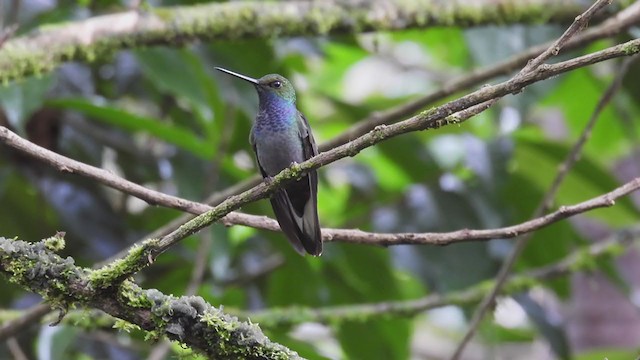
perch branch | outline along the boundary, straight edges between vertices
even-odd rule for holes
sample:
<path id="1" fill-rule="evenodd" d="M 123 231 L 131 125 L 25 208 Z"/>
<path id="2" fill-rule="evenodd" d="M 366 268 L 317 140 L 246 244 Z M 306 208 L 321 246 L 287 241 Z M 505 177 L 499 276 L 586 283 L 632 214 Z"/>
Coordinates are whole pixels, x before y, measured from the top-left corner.
<path id="1" fill-rule="evenodd" d="M 300 164 L 296 164 L 277 175 L 268 184 L 263 183 L 238 195 L 230 197 L 218 205 L 206 211 L 160 239 L 150 239 L 142 245 L 143 251 L 132 251 L 133 255 L 121 260 L 127 264 L 119 274 L 111 272 L 108 265 L 104 270 L 113 276 L 112 281 L 123 280 L 133 273 L 148 265 L 154 258 L 182 239 L 196 232 L 215 221 L 222 220 L 232 223 L 241 224 L 250 217 L 233 211 L 248 203 L 268 196 L 279 186 L 300 176 L 306 172 L 348 156 L 354 156 L 362 150 L 389 138 L 413 131 L 438 128 L 444 125 L 460 122 L 460 117 L 451 115 L 475 105 L 513 93 L 519 92 L 532 83 L 578 68 L 613 58 L 633 55 L 640 52 L 640 39 L 636 39 L 600 51 L 555 64 L 540 66 L 531 72 L 519 75 L 507 81 L 491 86 L 484 87 L 472 93 L 398 123 L 386 126 L 379 126 L 370 132 L 346 144 L 320 154 Z M 4 127 L 0 127 L 0 140 L 6 144 L 34 157 L 45 161 L 63 171 L 75 171 L 120 190 L 137 194 L 145 194 L 142 198 L 155 203 L 157 199 L 168 198 L 178 206 L 188 209 L 192 206 L 203 206 L 203 205 L 156 192 L 126 181 L 101 169 L 97 169 L 38 147 L 14 134 Z"/>

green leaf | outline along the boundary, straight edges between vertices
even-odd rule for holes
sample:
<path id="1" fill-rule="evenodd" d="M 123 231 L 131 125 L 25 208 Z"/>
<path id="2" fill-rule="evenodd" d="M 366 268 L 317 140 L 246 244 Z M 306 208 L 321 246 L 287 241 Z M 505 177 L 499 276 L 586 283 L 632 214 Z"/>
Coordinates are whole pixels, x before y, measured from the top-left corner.
<path id="1" fill-rule="evenodd" d="M 565 159 L 570 149 L 568 145 L 553 142 L 524 136 L 516 136 L 517 142 L 516 149 L 512 163 L 515 173 L 519 173 L 521 177 L 528 179 L 541 189 L 547 190 L 557 173 L 557 168 Z M 612 176 L 611 172 L 589 155 L 583 155 L 570 171 L 561 186 L 556 196 L 557 204 L 568 205 L 584 201 L 615 189 L 621 184 Z M 586 216 L 598 219 L 611 226 L 618 227 L 634 224 L 640 214 L 628 197 L 617 199 L 614 206 L 585 213 Z"/>
<path id="2" fill-rule="evenodd" d="M 318 350 L 313 345 L 308 343 L 301 340 L 296 339 L 290 336 L 287 332 L 276 330 L 270 330 L 265 332 L 269 339 L 277 343 L 287 347 L 297 352 L 302 358 L 310 360 L 328 360 L 329 358 L 320 354 Z"/>
<path id="3" fill-rule="evenodd" d="M 411 334 L 411 322 L 405 319 L 391 318 L 382 320 L 368 321 L 365 323 L 351 322 L 341 324 L 337 333 L 339 340 L 348 359 L 407 359 L 409 356 L 409 346 Z"/>
<path id="4" fill-rule="evenodd" d="M 200 58 L 192 51 L 184 49 L 174 49 L 159 47 L 157 48 L 140 49 L 135 51 L 136 56 L 145 75 L 161 90 L 188 102 L 197 119 L 207 135 L 206 138 L 215 143 L 218 139 L 223 121 L 224 106 L 215 83 Z"/>
<path id="5" fill-rule="evenodd" d="M 209 159 L 213 154 L 213 147 L 208 143 L 198 137 L 188 130 L 180 127 L 162 122 L 158 119 L 137 115 L 109 105 L 97 105 L 85 99 L 77 98 L 49 100 L 46 105 L 58 108 L 77 111 L 82 113 L 93 119 L 118 127 L 131 132 L 145 132 L 167 142 L 175 145 L 181 148 L 205 159 Z"/>
<path id="6" fill-rule="evenodd" d="M 534 340 L 536 336 L 535 330 L 528 328 L 509 328 L 499 325 L 492 321 L 486 320 L 481 323 L 479 330 L 484 340 L 494 344 L 499 344 L 505 342 L 529 342 Z"/>
<path id="7" fill-rule="evenodd" d="M 206 90 L 201 86 L 200 73 L 196 68 L 201 68 L 202 66 L 195 56 L 190 51 L 182 49 L 173 49 L 161 47 L 154 48 L 139 49 L 134 52 L 144 74 L 157 86 L 162 90 L 167 92 L 187 99 L 193 103 L 203 107 L 208 105 Z"/>
<path id="8" fill-rule="evenodd" d="M 324 45 L 322 49 L 330 63 L 309 75 L 309 82 L 313 85 L 315 90 L 323 94 L 329 95 L 336 98 L 343 98 L 343 82 L 345 74 L 349 68 L 359 61 L 363 59 L 368 55 L 366 51 L 351 43 L 345 43 L 329 42 Z"/>
<path id="9" fill-rule="evenodd" d="M 640 354 L 640 349 L 633 350 L 614 348 L 601 348 L 599 349 L 590 351 L 579 354 L 574 357 L 575 360 L 622 360 L 637 359 Z"/>
<path id="10" fill-rule="evenodd" d="M 7 86 L 0 86 L 0 104 L 4 111 L 11 126 L 18 131 L 19 134 L 24 135 L 26 123 L 32 113 L 41 107 L 44 101 L 45 96 L 52 84 L 52 77 L 48 75 L 41 77 L 31 77 L 17 83 L 13 83 Z"/>
<path id="11" fill-rule="evenodd" d="M 378 184 L 384 191 L 399 192 L 403 191 L 411 182 L 411 178 L 399 164 L 391 160 L 386 156 L 380 152 L 376 147 L 366 149 L 357 158 L 358 161 L 367 165 L 375 173 Z"/>
<path id="12" fill-rule="evenodd" d="M 303 304 L 310 307 L 319 305 L 321 303 L 319 294 L 322 288 L 322 279 L 314 269 L 312 265 L 318 265 L 322 259 L 306 257 L 302 257 L 295 253 L 288 242 L 281 233 L 267 235 L 275 238 L 273 243 L 282 249 L 282 253 L 286 255 L 286 261 L 284 265 L 275 271 L 268 278 L 267 300 L 270 307 Z M 296 284 L 294 289 L 292 289 L 292 284 Z"/>
<path id="13" fill-rule="evenodd" d="M 583 130 L 594 110 L 607 85 L 601 80 L 595 78 L 590 68 L 573 71 L 563 77 L 562 81 L 556 89 L 548 94 L 546 98 L 540 103 L 545 106 L 561 109 L 569 126 L 571 139 L 576 139 Z M 594 127 L 590 138 L 585 147 L 585 153 L 595 158 L 605 160 L 626 153 L 628 149 L 624 128 L 610 105 L 602 111 L 597 122 Z"/>
<path id="14" fill-rule="evenodd" d="M 329 282 L 331 302 L 339 304 L 344 303 L 356 303 L 381 301 L 393 299 L 402 299 L 402 294 L 396 284 L 397 277 L 393 274 L 393 268 L 389 259 L 389 252 L 379 249 L 348 245 L 343 245 L 334 253 L 330 263 L 325 264 L 324 273 Z M 400 359 L 407 358 L 409 351 L 409 342 L 412 325 L 410 320 L 391 316 L 384 319 L 370 319 L 365 322 L 344 322 L 339 324 L 337 330 L 338 338 L 348 358 L 359 359 Z"/>
<path id="15" fill-rule="evenodd" d="M 451 71 L 451 67 L 463 67 L 469 65 L 471 55 L 469 50 L 465 43 L 464 33 L 460 28 L 444 27 L 430 28 L 426 33 L 423 29 L 417 30 L 411 30 L 391 33 L 390 35 L 393 40 L 398 43 L 410 41 L 418 44 L 424 48 L 428 53 L 429 61 L 435 63 L 435 66 L 445 71 Z"/>
<path id="16" fill-rule="evenodd" d="M 63 325 L 55 327 L 42 326 L 39 334 L 37 348 L 38 358 L 42 359 L 61 360 L 68 359 L 70 355 L 67 350 L 76 337 L 78 330 L 75 328 Z"/>

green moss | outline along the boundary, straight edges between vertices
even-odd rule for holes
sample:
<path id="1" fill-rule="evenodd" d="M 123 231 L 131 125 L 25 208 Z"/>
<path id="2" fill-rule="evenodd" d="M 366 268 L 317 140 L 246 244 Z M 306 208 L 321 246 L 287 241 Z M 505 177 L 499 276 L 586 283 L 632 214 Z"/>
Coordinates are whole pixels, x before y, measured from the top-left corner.
<path id="1" fill-rule="evenodd" d="M 156 330 L 152 330 L 150 331 L 146 331 L 145 333 L 144 340 L 146 341 L 150 341 L 154 342 L 159 340 L 162 336 L 162 334 L 160 331 Z"/>
<path id="2" fill-rule="evenodd" d="M 77 301 L 82 299 L 82 291 L 73 291 L 69 288 L 69 284 L 80 279 L 83 273 L 74 263 L 73 259 L 69 257 L 62 259 L 49 249 L 47 245 L 57 248 L 61 245 L 60 239 L 53 240 L 49 239 L 35 243 L 30 243 L 23 241 L 0 238 L 0 270 L 8 277 L 9 281 L 31 290 L 41 295 L 56 307 L 65 308 Z"/>
<path id="3" fill-rule="evenodd" d="M 214 358 L 225 359 L 295 358 L 296 354 L 281 346 L 270 342 L 262 333 L 256 325 L 244 323 L 207 304 L 201 297 L 179 297 L 167 296 L 156 290 L 143 290 L 130 280 L 119 282 L 118 287 L 96 288 L 93 284 L 102 285 L 108 278 L 119 278 L 102 273 L 98 275 L 93 271 L 75 266 L 72 258 L 64 259 L 52 252 L 43 241 L 36 243 L 0 238 L 0 272 L 12 281 L 43 296 L 55 309 L 61 309 L 61 315 L 67 314 L 67 308 L 73 308 L 76 303 L 83 306 L 93 306 L 118 316 L 119 320 L 107 319 L 114 327 L 128 331 L 141 327 L 150 330 L 149 336 L 156 337 L 161 333 L 165 334 L 168 338 L 185 344 Z M 147 252 L 135 247 L 125 259 L 130 261 L 145 257 Z M 120 264 L 112 268 L 115 272 L 131 269 L 125 264 Z M 81 318 L 78 322 L 87 324 L 87 319 Z M 145 244 L 154 247 L 155 240 Z M 150 249 L 143 244 L 142 249 Z"/>
<path id="4" fill-rule="evenodd" d="M 65 243 L 65 238 L 64 240 L 65 232 L 58 232 L 53 236 L 43 240 L 45 247 L 50 250 L 54 252 L 58 252 L 64 249 L 66 244 Z"/>
<path id="5" fill-rule="evenodd" d="M 503 292 L 510 294 L 521 292 L 532 288 L 536 286 L 540 285 L 540 282 L 536 279 L 526 276 L 514 276 L 504 283 Z"/>
<path id="6" fill-rule="evenodd" d="M 136 245 L 132 246 L 127 255 L 123 258 L 116 260 L 105 266 L 90 273 L 89 278 L 90 282 L 95 288 L 102 289 L 108 288 L 116 285 L 127 277 L 139 270 L 148 263 L 148 258 L 152 249 L 157 245 L 158 239 L 149 239 L 144 241 L 141 245 Z"/>
<path id="7" fill-rule="evenodd" d="M 148 10 L 151 14 L 152 14 L 156 16 L 161 20 L 164 22 L 168 22 L 173 20 L 175 16 L 175 12 L 173 11 L 169 8 L 163 8 L 153 7 Z"/>
<path id="8" fill-rule="evenodd" d="M 436 113 L 437 109 L 436 107 L 433 107 L 422 111 L 416 116 L 422 119 L 426 119 Z"/>
<path id="9" fill-rule="evenodd" d="M 133 330 L 141 330 L 139 326 L 137 325 L 121 319 L 116 319 L 115 323 L 113 324 L 113 328 L 116 329 L 129 333 Z"/>
<path id="10" fill-rule="evenodd" d="M 160 44 L 180 45 L 189 40 L 197 38 L 204 40 L 215 39 L 262 38 L 269 39 L 285 36 L 320 36 L 338 32 L 343 33 L 357 33 L 367 30 L 385 31 L 401 28 L 412 28 L 436 25 L 476 25 L 490 23 L 510 23 L 525 22 L 544 23 L 548 20 L 561 21 L 569 20 L 578 13 L 578 7 L 559 2 L 557 6 L 543 7 L 525 4 L 508 6 L 480 7 L 462 4 L 454 6 L 437 6 L 430 2 L 410 1 L 396 1 L 389 9 L 381 11 L 379 6 L 356 4 L 311 3 L 298 6 L 275 2 L 240 2 L 155 8 L 145 7 L 145 11 L 139 19 L 138 28 L 130 33 L 124 32 L 105 34 L 99 33 L 88 45 L 79 40 L 50 42 L 46 37 L 66 39 L 65 32 L 74 24 L 64 23 L 42 26 L 38 35 L 18 37 L 6 43 L 0 51 L 0 80 L 3 84 L 31 75 L 43 74 L 70 60 L 91 62 L 107 58 L 119 50 Z M 291 6 L 293 11 L 283 11 L 284 6 Z"/>
<path id="11" fill-rule="evenodd" d="M 128 306 L 135 308 L 151 308 L 153 305 L 153 301 L 148 298 L 143 290 L 137 285 L 133 282 L 129 280 L 126 280 L 120 284 L 118 291 L 118 296 L 122 302 Z"/>
<path id="12" fill-rule="evenodd" d="M 637 40 L 634 40 L 623 44 L 623 52 L 627 55 L 632 55 L 636 54 L 640 51 L 640 47 L 638 44 Z"/>

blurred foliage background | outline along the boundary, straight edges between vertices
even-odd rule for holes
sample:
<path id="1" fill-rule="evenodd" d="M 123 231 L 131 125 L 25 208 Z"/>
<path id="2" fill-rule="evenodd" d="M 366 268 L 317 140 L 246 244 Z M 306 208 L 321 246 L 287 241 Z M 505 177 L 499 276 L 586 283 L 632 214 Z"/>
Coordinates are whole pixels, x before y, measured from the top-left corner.
<path id="1" fill-rule="evenodd" d="M 557 38 L 567 25 L 512 25 L 465 29 L 453 27 L 316 38 L 294 38 L 189 44 L 181 48 L 159 47 L 122 51 L 91 64 L 67 63 L 54 72 L 0 87 L 1 124 L 36 143 L 77 160 L 109 170 L 141 185 L 197 201 L 257 173 L 247 136 L 258 104 L 253 87 L 212 70 L 217 65 L 255 77 L 277 72 L 294 81 L 300 109 L 308 116 L 319 144 L 338 135 L 370 113 L 396 106 L 438 89 L 443 84 L 480 67 L 496 63 L 532 45 Z M 323 226 L 386 232 L 431 232 L 473 228 L 493 228 L 527 221 L 620 65 L 616 59 L 533 85 L 517 96 L 510 96 L 464 124 L 399 136 L 320 170 L 319 213 Z M 199 256 L 205 265 L 202 281 L 196 282 L 195 293 L 213 305 L 231 309 L 256 310 L 290 306 L 316 307 L 420 298 L 428 294 L 454 292 L 492 278 L 514 242 L 507 240 L 458 244 L 446 247 L 416 246 L 376 247 L 329 242 L 321 258 L 299 257 L 280 234 L 237 226 L 214 225 L 178 244 L 136 278 L 142 286 L 177 295 L 185 294 Z M 464 358 L 566 358 L 573 353 L 576 359 L 633 358 L 640 339 L 640 320 L 634 276 L 636 253 L 633 249 L 618 262 L 599 262 L 593 266 L 606 268 L 606 276 L 595 272 L 543 283 L 524 295 L 500 298 L 495 312 L 481 325 L 480 334 Z M 0 154 L 0 235 L 37 241 L 63 229 L 67 233 L 65 255 L 72 256 L 78 264 L 90 266 L 113 255 L 180 215 L 179 211 L 153 206 L 78 176 L 58 173 L 45 165 L 3 148 Z M 309 323 L 290 328 L 265 329 L 267 336 L 311 359 L 441 359 L 450 354 L 463 332 L 472 307 L 451 305 L 410 318 L 391 315 L 364 321 L 325 325 Z M 639 62 L 629 69 L 624 85 L 601 116 L 581 158 L 557 194 L 557 205 L 579 202 L 601 194 L 638 175 Z M 144 341 L 144 334 L 104 328 L 88 331 L 70 326 L 49 327 L 44 323 L 17 336 L 28 356 L 43 359 L 136 359 L 148 357 L 158 344 Z M 517 263 L 517 272 L 549 264 L 638 221 L 638 200 L 635 196 L 605 210 L 598 210 L 538 231 Z M 20 35 L 40 26 L 124 10 L 128 4 L 118 1 L 4 1 L 2 14 L 4 23 L 18 22 Z M 40 301 L 38 297 L 2 281 L 0 303 L 5 308 L 24 309 Z M 594 51 L 638 35 L 636 29 L 616 38 L 600 41 L 570 55 Z M 243 212 L 273 216 L 267 200 L 244 207 Z M 185 352 L 175 343 L 165 358 L 174 358 Z M 153 5 L 187 4 L 195 2 L 155 1 Z M 1 345 L 0 358 L 10 357 L 7 346 Z"/>

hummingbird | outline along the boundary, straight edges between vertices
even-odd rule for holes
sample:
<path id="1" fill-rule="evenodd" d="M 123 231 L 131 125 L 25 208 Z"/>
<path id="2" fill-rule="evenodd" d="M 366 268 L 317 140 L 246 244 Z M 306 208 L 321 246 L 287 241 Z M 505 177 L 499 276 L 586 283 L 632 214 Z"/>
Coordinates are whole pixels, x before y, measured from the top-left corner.
<path id="1" fill-rule="evenodd" d="M 218 67 L 214 68 L 253 84 L 258 93 L 259 103 L 258 112 L 250 133 L 250 142 L 255 153 L 258 166 L 263 178 L 268 180 L 294 163 L 300 163 L 316 155 L 318 150 L 307 119 L 297 108 L 295 91 L 290 81 L 279 74 L 269 74 L 256 79 Z M 277 220 L 283 232 L 296 251 L 302 255 L 306 252 L 317 257 L 322 253 L 322 240 L 317 211 L 317 172 L 313 169 L 300 178 L 283 186 L 271 196 L 270 201 Z"/>

